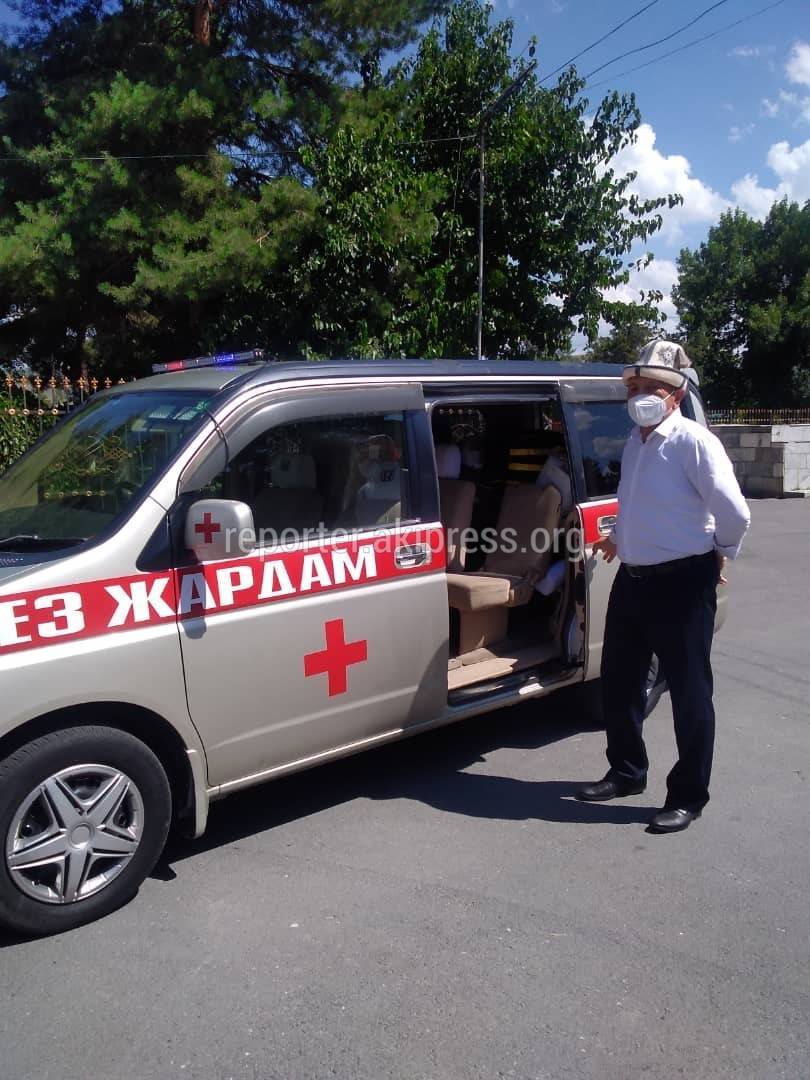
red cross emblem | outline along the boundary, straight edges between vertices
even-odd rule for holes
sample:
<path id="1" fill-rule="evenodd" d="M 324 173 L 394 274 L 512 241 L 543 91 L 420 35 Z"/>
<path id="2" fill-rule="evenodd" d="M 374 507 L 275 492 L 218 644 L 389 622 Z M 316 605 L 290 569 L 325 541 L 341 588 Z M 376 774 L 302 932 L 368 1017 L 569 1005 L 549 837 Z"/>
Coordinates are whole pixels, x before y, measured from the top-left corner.
<path id="1" fill-rule="evenodd" d="M 195 525 L 195 532 L 203 535 L 204 543 L 208 544 L 212 543 L 214 535 L 221 531 L 221 525 L 213 521 L 210 512 L 206 511 L 203 517 L 202 522 Z"/>
<path id="2" fill-rule="evenodd" d="M 305 655 L 304 660 L 305 677 L 326 673 L 328 677 L 328 697 L 346 693 L 348 686 L 348 669 L 350 665 L 367 661 L 367 640 L 360 640 L 350 643 L 346 643 L 343 618 L 325 622 L 325 632 L 326 648 L 321 651 Z"/>

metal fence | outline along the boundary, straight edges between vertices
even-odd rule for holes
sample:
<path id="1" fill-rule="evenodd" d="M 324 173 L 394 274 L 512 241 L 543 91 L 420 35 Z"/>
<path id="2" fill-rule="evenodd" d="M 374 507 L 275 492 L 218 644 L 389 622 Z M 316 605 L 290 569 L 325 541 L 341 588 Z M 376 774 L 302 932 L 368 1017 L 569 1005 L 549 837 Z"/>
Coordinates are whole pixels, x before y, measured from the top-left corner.
<path id="1" fill-rule="evenodd" d="M 783 409 L 747 408 L 707 410 L 707 417 L 710 424 L 753 424 L 757 425 L 778 424 L 810 424 L 810 408 L 787 408 Z"/>
<path id="2" fill-rule="evenodd" d="M 50 417 L 59 417 L 100 390 L 109 388 L 115 383 L 108 376 L 72 379 L 66 376 L 43 378 L 38 375 L 22 376 L 6 374 L 0 382 L 0 391 L 4 398 L 4 406 L 0 411 L 6 415 L 37 419 L 43 422 Z M 120 378 L 116 382 L 123 385 L 127 380 Z"/>
<path id="3" fill-rule="evenodd" d="M 98 392 L 115 384 L 111 377 L 83 377 L 73 380 L 65 376 L 55 376 L 44 378 L 34 374 L 14 374 L 0 371 L 0 473 L 63 416 Z M 120 378 L 115 383 L 125 383 L 126 379 Z"/>

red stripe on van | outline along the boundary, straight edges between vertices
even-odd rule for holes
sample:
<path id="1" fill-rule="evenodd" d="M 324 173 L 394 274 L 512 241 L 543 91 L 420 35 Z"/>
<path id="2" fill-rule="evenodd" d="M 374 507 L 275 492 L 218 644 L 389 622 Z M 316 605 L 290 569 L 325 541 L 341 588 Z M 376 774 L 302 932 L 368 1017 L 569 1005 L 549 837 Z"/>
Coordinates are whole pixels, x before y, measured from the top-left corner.
<path id="1" fill-rule="evenodd" d="M 582 526 L 585 545 L 592 544 L 607 534 L 610 530 L 608 522 L 604 519 L 615 518 L 618 513 L 618 499 L 612 499 L 593 503 L 577 504 Z M 604 528 L 599 528 L 601 522 Z"/>
<path id="2" fill-rule="evenodd" d="M 387 533 L 273 550 L 256 555 L 153 573 L 52 587 L 24 593 L 0 595 L 0 655 L 173 621 L 215 616 L 230 611 L 327 592 L 347 589 L 446 569 L 445 535 L 440 524 L 394 530 Z M 426 560 L 419 564 L 413 549 L 426 548 Z"/>

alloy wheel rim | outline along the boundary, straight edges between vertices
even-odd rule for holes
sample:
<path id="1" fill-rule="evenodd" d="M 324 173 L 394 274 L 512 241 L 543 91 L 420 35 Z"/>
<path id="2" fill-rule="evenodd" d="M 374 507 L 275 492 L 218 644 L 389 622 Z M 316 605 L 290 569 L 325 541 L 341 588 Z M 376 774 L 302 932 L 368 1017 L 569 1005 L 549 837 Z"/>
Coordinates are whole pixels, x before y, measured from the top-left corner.
<path id="1" fill-rule="evenodd" d="M 112 883 L 126 867 L 140 846 L 144 827 L 144 803 L 137 786 L 126 774 L 114 768 L 98 764 L 81 764 L 62 770 L 43 781 L 23 800 L 9 827 L 5 848 L 6 863 L 11 879 L 25 895 L 42 902 L 58 905 L 75 904 L 97 894 Z"/>

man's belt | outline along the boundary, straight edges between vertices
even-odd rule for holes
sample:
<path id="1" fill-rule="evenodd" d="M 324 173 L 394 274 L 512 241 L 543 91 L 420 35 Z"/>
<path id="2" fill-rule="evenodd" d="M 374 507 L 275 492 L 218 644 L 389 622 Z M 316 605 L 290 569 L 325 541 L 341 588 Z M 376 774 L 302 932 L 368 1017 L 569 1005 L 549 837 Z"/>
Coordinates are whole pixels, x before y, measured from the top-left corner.
<path id="1" fill-rule="evenodd" d="M 714 552 L 709 552 L 704 554 L 689 556 L 656 564 L 646 565 L 634 565 L 623 563 L 623 567 L 632 578 L 643 578 L 658 575 L 672 573 L 693 563 L 703 562 L 716 557 Z"/>

